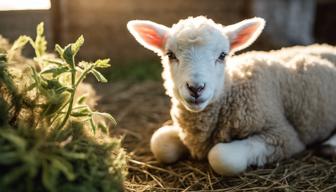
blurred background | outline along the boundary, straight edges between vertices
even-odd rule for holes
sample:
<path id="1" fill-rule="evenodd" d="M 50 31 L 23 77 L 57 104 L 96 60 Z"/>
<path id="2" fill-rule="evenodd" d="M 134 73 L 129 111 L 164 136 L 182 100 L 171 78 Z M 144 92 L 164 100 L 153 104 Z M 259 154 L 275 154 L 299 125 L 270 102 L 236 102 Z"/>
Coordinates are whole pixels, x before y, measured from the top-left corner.
<path id="1" fill-rule="evenodd" d="M 41 21 L 45 22 L 47 38 L 51 52 L 55 43 L 64 45 L 74 41 L 79 35 L 83 34 L 86 41 L 84 46 L 80 52 L 80 58 L 88 60 L 94 60 L 98 58 L 111 58 L 112 68 L 105 72 L 109 79 L 116 80 L 122 79 L 137 80 L 152 79 L 159 80 L 161 71 L 160 60 L 154 53 L 145 49 L 134 40 L 126 29 L 126 22 L 133 19 L 148 19 L 169 26 L 181 19 L 191 16 L 205 15 L 216 22 L 228 25 L 250 17 L 259 16 L 265 18 L 267 22 L 265 31 L 253 46 L 248 49 L 266 50 L 299 44 L 323 43 L 336 44 L 336 0 L 234 0 L 168 0 L 98 0 L 94 1 L 90 0 L 0 0 L 0 34 L 12 42 L 21 34 L 35 36 L 35 26 Z M 31 51 L 27 50 L 25 54 L 32 55 Z"/>

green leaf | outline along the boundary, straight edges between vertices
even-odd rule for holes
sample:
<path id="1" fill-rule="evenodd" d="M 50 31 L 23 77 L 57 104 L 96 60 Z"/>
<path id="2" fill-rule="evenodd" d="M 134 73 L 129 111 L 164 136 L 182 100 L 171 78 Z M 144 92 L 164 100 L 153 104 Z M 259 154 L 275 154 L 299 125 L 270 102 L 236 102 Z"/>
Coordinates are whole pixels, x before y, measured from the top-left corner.
<path id="1" fill-rule="evenodd" d="M 0 136 L 14 144 L 17 149 L 21 150 L 25 150 L 27 145 L 26 141 L 18 135 L 16 134 L 12 131 L 9 131 L 3 130 L 0 132 Z"/>
<path id="2" fill-rule="evenodd" d="M 108 82 L 106 78 L 98 71 L 94 69 L 92 69 L 91 73 L 94 75 L 98 82 L 100 82 L 104 83 Z"/>
<path id="3" fill-rule="evenodd" d="M 54 78 L 58 76 L 63 73 L 68 72 L 70 70 L 68 66 L 63 66 L 61 67 L 57 67 L 46 69 L 41 71 L 40 74 L 49 74 L 51 73 Z"/>
<path id="4" fill-rule="evenodd" d="M 111 66 L 109 63 L 110 61 L 110 59 L 100 59 L 95 62 L 95 67 L 98 68 L 107 68 Z"/>
<path id="5" fill-rule="evenodd" d="M 74 67 L 74 59 L 80 48 L 83 44 L 84 43 L 84 39 L 82 35 L 75 41 L 77 42 L 70 44 L 65 47 L 63 52 L 62 54 L 62 58 L 69 64 L 73 67 Z"/>
<path id="6" fill-rule="evenodd" d="M 59 55 L 61 58 L 63 55 L 64 51 L 62 47 L 60 45 L 56 44 L 55 46 L 55 50 Z"/>
<path id="7" fill-rule="evenodd" d="M 69 66 L 73 66 L 74 64 L 74 55 L 72 51 L 71 44 L 70 44 L 68 45 L 64 48 L 64 50 L 62 56 L 63 59 L 69 64 L 71 65 Z"/>
<path id="8" fill-rule="evenodd" d="M 41 79 L 36 70 L 34 67 L 31 67 L 31 69 L 33 73 L 32 72 L 32 77 L 35 81 L 35 87 L 38 87 L 41 83 Z"/>
<path id="9" fill-rule="evenodd" d="M 114 117 L 108 113 L 100 112 L 94 112 L 93 114 L 101 116 L 108 119 L 115 125 L 117 124 L 117 123 Z"/>
<path id="10" fill-rule="evenodd" d="M 89 121 L 90 126 L 93 132 L 95 133 L 97 128 L 92 118 L 90 118 Z"/>
<path id="11" fill-rule="evenodd" d="M 54 192 L 55 191 L 56 179 L 57 179 L 55 175 L 54 171 L 51 167 L 46 161 L 45 163 L 43 163 L 42 180 L 42 184 L 43 182 L 44 187 L 50 191 Z"/>
<path id="12" fill-rule="evenodd" d="M 62 87 L 57 88 L 55 91 L 56 94 L 60 94 L 64 92 L 65 91 L 67 91 L 72 92 L 73 90 L 71 88 L 65 87 L 62 86 Z"/>
<path id="13" fill-rule="evenodd" d="M 47 84 L 45 88 L 50 89 L 54 89 L 54 90 L 59 88 L 64 87 L 58 80 L 59 79 L 51 79 L 49 80 L 45 80 Z"/>
<path id="14" fill-rule="evenodd" d="M 44 23 L 42 22 L 38 24 L 36 29 L 37 35 L 38 36 L 42 36 L 44 32 Z"/>
<path id="15" fill-rule="evenodd" d="M 78 52 L 80 48 L 84 43 L 84 38 L 82 34 L 76 41 L 75 43 L 71 44 L 71 47 L 73 55 L 75 56 Z"/>
<path id="16" fill-rule="evenodd" d="M 31 38 L 27 36 L 23 35 L 19 37 L 13 44 L 10 50 L 10 52 L 15 51 L 15 50 L 20 49 L 26 45 L 29 40 L 31 40 Z"/>
<path id="17" fill-rule="evenodd" d="M 35 53 L 37 57 L 39 57 L 43 55 L 44 54 L 45 54 L 47 47 L 47 43 L 45 39 L 45 37 L 37 37 L 35 43 Z"/>
<path id="18" fill-rule="evenodd" d="M 42 22 L 37 26 L 36 33 L 37 31 L 37 35 L 33 46 L 34 47 L 36 56 L 38 57 L 42 56 L 45 52 L 47 48 L 47 42 L 44 35 L 44 23 Z"/>
<path id="19" fill-rule="evenodd" d="M 63 61 L 59 59 L 43 59 L 43 61 L 48 63 L 49 64 L 55 64 L 59 66 L 61 66 L 65 64 L 64 61 Z"/>
<path id="20" fill-rule="evenodd" d="M 84 109 L 79 109 L 81 110 L 71 112 L 71 116 L 76 117 L 81 117 L 90 116 L 92 112 L 87 108 L 82 108 Z"/>
<path id="21" fill-rule="evenodd" d="M 107 125 L 103 122 L 98 122 L 98 128 L 104 132 L 104 133 L 108 133 L 108 129 Z"/>
<path id="22" fill-rule="evenodd" d="M 77 100 L 77 104 L 79 104 L 80 105 L 85 103 L 87 96 L 88 95 L 81 95 Z"/>
<path id="23" fill-rule="evenodd" d="M 74 152 L 61 150 L 60 153 L 61 151 L 62 156 L 72 159 L 83 160 L 88 158 L 88 155 L 84 153 L 78 152 Z"/>
<path id="24" fill-rule="evenodd" d="M 57 169 L 63 173 L 69 181 L 73 181 L 76 177 L 74 173 L 73 168 L 70 162 L 67 161 L 63 159 L 59 158 L 55 158 L 51 159 L 52 163 L 52 167 L 56 168 Z"/>

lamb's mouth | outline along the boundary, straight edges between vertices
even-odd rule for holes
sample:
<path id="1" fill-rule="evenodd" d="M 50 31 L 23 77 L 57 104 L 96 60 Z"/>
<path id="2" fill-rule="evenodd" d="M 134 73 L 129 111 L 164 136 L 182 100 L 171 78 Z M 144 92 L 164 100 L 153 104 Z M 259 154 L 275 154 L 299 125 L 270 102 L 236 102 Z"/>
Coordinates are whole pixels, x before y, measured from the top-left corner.
<path id="1" fill-rule="evenodd" d="M 189 98 L 185 100 L 187 101 L 187 103 L 191 105 L 199 105 L 203 104 L 206 100 L 205 99 L 197 98 L 198 99 L 194 98 Z"/>
<path id="2" fill-rule="evenodd" d="M 207 105 L 207 101 L 206 99 L 196 98 L 198 99 L 192 98 L 188 98 L 185 100 L 185 104 L 186 108 L 190 110 L 191 111 L 195 112 L 199 112 L 203 110 L 206 106 Z"/>

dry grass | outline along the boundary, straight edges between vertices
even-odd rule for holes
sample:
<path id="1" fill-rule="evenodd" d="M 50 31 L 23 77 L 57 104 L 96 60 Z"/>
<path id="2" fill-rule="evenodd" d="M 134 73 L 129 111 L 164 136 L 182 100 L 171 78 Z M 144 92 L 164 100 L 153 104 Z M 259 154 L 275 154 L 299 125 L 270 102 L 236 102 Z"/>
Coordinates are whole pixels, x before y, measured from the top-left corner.
<path id="1" fill-rule="evenodd" d="M 148 82 L 137 84 L 129 84 L 120 82 L 118 83 L 109 84 L 98 88 L 98 92 L 102 94 L 102 99 L 99 105 L 103 108 L 100 110 L 111 112 L 114 117 L 118 120 L 119 124 L 114 133 L 125 135 L 124 142 L 124 146 L 128 152 L 130 159 L 128 165 L 129 173 L 125 185 L 127 191 L 229 191 L 233 192 L 238 191 L 336 191 L 336 163 L 313 155 L 312 152 L 308 151 L 293 158 L 279 163 L 270 165 L 259 169 L 251 168 L 245 173 L 236 177 L 221 177 L 215 174 L 210 168 L 207 162 L 199 162 L 189 159 L 184 160 L 172 165 L 164 165 L 156 162 L 149 149 L 149 139 L 154 130 L 160 127 L 165 121 L 169 120 L 169 109 L 170 105 L 168 97 L 164 93 L 163 89 L 160 82 Z"/>

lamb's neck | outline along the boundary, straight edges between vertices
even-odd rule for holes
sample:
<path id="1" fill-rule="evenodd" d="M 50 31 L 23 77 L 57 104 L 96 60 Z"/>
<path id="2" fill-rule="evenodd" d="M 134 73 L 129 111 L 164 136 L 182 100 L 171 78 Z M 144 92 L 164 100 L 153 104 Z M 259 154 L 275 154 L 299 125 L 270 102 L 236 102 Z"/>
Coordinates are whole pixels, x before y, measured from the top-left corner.
<path id="1" fill-rule="evenodd" d="M 175 98 L 171 98 L 172 102 L 171 115 L 174 124 L 180 127 L 184 130 L 191 131 L 198 131 L 207 132 L 211 133 L 211 130 L 215 129 L 216 125 L 218 121 L 219 112 L 221 107 L 220 100 L 214 102 L 208 105 L 205 109 L 200 112 L 192 112 L 185 108 L 185 106 L 179 101 Z"/>

